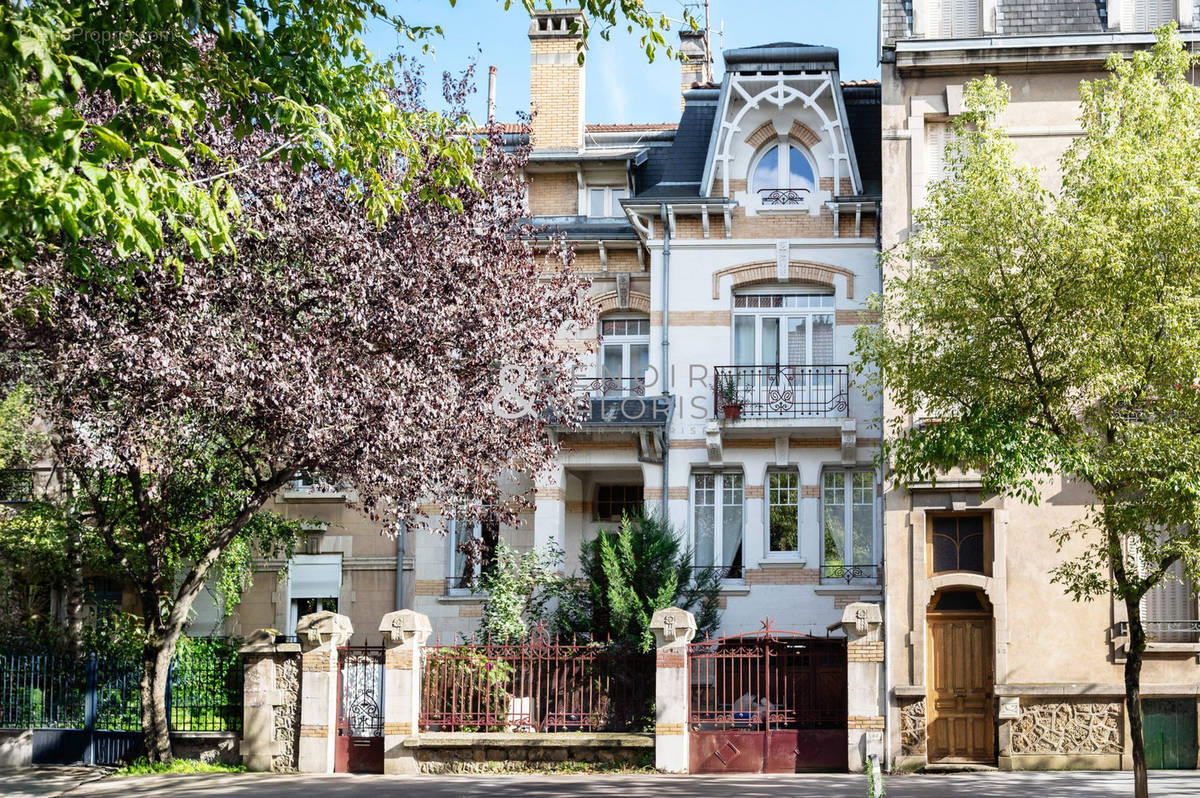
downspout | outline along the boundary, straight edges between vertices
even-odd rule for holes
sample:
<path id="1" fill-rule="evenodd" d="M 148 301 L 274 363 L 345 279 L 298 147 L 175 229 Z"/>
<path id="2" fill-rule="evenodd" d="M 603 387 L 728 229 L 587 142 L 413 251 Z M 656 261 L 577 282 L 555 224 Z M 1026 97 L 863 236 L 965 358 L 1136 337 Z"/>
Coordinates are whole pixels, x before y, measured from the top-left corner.
<path id="1" fill-rule="evenodd" d="M 662 395 L 673 409 L 670 391 L 669 346 L 669 287 L 670 241 L 671 234 L 666 203 L 661 203 L 660 208 L 660 216 L 663 228 L 662 285 L 662 318 L 661 361 Z M 662 516 L 664 524 L 669 524 L 668 484 L 669 480 L 669 442 L 671 413 L 668 413 L 667 427 L 665 431 L 663 443 L 662 488 Z"/>

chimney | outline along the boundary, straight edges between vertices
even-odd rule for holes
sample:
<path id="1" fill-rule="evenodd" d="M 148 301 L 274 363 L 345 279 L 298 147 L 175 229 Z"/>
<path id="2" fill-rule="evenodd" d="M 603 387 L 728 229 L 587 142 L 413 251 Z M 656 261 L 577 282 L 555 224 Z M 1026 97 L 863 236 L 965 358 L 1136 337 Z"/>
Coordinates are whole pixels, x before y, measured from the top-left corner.
<path id="1" fill-rule="evenodd" d="M 487 124 L 492 125 L 495 121 L 495 107 L 497 67 L 493 65 L 489 67 L 487 102 Z"/>
<path id="2" fill-rule="evenodd" d="M 696 83 L 710 84 L 713 79 L 712 60 L 709 48 L 708 34 L 706 30 L 685 30 L 680 30 L 681 84 L 681 92 L 686 92 Z M 681 106 L 683 101 L 681 96 Z"/>
<path id="3" fill-rule="evenodd" d="M 578 47 L 586 21 L 578 10 L 537 10 L 532 17 L 529 32 L 531 47 L 531 69 L 530 94 L 532 118 L 530 136 L 532 148 L 536 150 L 566 150 L 577 151 L 582 148 L 584 131 L 584 69 L 578 60 L 580 53 Z"/>

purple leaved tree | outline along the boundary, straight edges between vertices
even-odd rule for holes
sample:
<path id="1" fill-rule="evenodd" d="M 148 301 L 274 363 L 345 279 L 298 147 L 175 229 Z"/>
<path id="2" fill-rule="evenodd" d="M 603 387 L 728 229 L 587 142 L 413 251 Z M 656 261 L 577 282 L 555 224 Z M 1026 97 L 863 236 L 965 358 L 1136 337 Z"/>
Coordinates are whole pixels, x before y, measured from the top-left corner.
<path id="1" fill-rule="evenodd" d="M 171 759 L 165 698 L 169 664 L 198 591 L 232 549 L 245 549 L 265 503 L 299 470 L 354 487 L 352 502 L 387 532 L 431 501 L 460 516 L 490 512 L 514 522 L 523 502 L 497 502 L 497 477 L 506 472 L 535 474 L 555 456 L 545 428 L 552 411 L 571 405 L 572 351 L 556 343 L 573 327 L 593 323 L 585 284 L 570 271 L 571 253 L 555 241 L 532 242 L 517 232 L 527 211 L 520 153 L 505 152 L 495 130 L 474 167 L 480 190 L 464 186 L 425 191 L 419 174 L 400 209 L 380 227 L 370 220 L 343 173 L 255 160 L 272 145 L 264 133 L 242 138 L 206 130 L 224 163 L 206 176 L 242 207 L 234 257 L 193 258 L 189 241 L 174 242 L 186 265 L 179 271 L 119 268 L 102 246 L 45 251 L 22 270 L 0 272 L 0 355 L 5 387 L 25 384 L 56 459 L 70 477 L 79 516 L 100 538 L 139 595 L 145 635 L 141 694 L 147 752 L 152 763 Z M 413 161 L 434 175 L 438 164 Z M 445 150 L 427 143 L 431 158 Z"/>

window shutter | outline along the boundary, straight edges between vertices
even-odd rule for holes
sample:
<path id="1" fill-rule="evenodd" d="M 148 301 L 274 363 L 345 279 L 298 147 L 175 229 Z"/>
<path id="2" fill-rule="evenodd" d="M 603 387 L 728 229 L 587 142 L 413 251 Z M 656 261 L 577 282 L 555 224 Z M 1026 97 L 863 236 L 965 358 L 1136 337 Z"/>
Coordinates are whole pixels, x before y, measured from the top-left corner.
<path id="1" fill-rule="evenodd" d="M 964 21 L 964 30 L 958 35 L 969 36 L 980 36 L 982 29 L 980 23 L 981 15 L 980 0 L 962 0 L 965 6 Z"/>
<path id="2" fill-rule="evenodd" d="M 952 2 L 952 0 L 926 0 L 925 11 L 926 9 L 926 38 L 940 38 L 944 26 L 942 25 L 943 2 Z"/>
<path id="3" fill-rule="evenodd" d="M 928 192 L 928 187 L 945 176 L 945 150 L 948 139 L 949 129 L 947 123 L 927 123 L 925 128 L 926 138 L 926 186 Z"/>

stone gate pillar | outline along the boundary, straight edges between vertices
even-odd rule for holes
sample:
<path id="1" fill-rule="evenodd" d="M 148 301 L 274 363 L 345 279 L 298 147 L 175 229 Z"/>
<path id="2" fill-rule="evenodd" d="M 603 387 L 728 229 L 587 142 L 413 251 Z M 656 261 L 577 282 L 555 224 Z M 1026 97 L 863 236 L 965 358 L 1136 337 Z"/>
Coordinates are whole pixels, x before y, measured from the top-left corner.
<path id="1" fill-rule="evenodd" d="M 250 635 L 238 652 L 242 655 L 244 672 L 243 725 L 241 752 L 244 766 L 251 771 L 269 771 L 291 768 L 295 761 L 295 712 L 299 698 L 295 658 L 300 654 L 300 646 L 295 643 L 275 644 L 277 632 L 271 629 L 260 629 Z"/>
<path id="2" fill-rule="evenodd" d="M 881 761 L 884 756 L 884 736 L 886 701 L 881 609 L 877 603 L 855 602 L 846 606 L 840 625 L 847 637 L 847 673 L 848 769 L 853 772 L 862 772 L 868 757 L 875 754 Z"/>
<path id="3" fill-rule="evenodd" d="M 696 632 L 696 623 L 693 614 L 677 607 L 655 611 L 649 626 L 656 639 L 656 681 L 655 767 L 661 772 L 687 773 L 689 764 L 688 729 L 689 690 L 687 661 L 688 647 Z"/>
<path id="4" fill-rule="evenodd" d="M 314 773 L 333 773 L 334 761 L 339 675 L 338 648 L 346 643 L 352 635 L 352 625 L 348 617 L 327 611 L 304 615 L 298 622 L 296 631 L 301 643 L 302 655 L 300 733 L 297 769 L 301 772 Z"/>
<path id="5" fill-rule="evenodd" d="M 418 770 L 414 748 L 404 746 L 404 740 L 418 735 L 421 692 L 421 649 L 431 633 L 431 625 L 428 616 L 411 610 L 405 609 L 385 614 L 378 629 L 384 636 L 386 646 L 383 701 L 384 723 L 384 774 L 416 774 Z"/>

